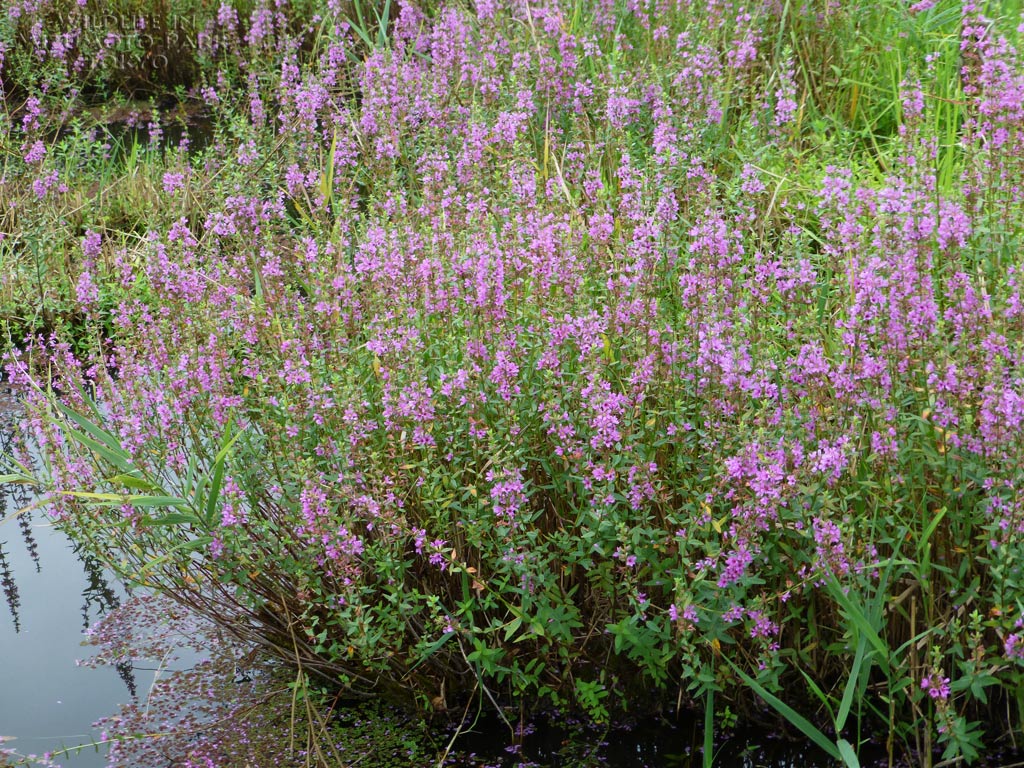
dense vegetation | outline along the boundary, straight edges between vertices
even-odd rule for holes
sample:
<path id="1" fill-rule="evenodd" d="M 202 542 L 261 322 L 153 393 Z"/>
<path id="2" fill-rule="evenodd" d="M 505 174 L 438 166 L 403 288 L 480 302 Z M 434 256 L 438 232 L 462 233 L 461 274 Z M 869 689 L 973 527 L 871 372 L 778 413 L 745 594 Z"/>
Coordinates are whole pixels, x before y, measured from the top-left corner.
<path id="1" fill-rule="evenodd" d="M 327 684 L 445 709 L 473 697 L 579 706 L 598 721 L 660 700 L 744 713 L 765 702 L 848 766 L 866 735 L 881 731 L 893 753 L 970 760 L 1024 723 L 1024 318 L 1022 229 L 1024 89 L 1018 4 L 879 0 L 862 3 L 647 0 L 484 0 L 438 3 L 15 0 L 0 23 L 4 150 L 0 216 L 0 312 L 8 332 L 7 377 L 25 390 L 30 409 L 11 481 L 33 482 L 69 532 L 133 582 L 154 587 Z"/>

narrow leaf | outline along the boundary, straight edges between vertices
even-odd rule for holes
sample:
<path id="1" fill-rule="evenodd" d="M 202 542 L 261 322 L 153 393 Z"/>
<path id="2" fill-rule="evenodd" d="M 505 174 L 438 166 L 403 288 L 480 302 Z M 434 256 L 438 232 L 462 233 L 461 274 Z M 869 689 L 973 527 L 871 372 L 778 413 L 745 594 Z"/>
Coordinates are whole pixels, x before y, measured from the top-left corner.
<path id="1" fill-rule="evenodd" d="M 837 745 L 841 758 L 847 768 L 860 768 L 859 760 L 855 751 L 850 743 L 844 739 L 838 739 Z"/>
<path id="2" fill-rule="evenodd" d="M 189 524 L 196 525 L 200 523 L 199 519 L 196 515 L 189 513 L 169 513 L 157 518 L 146 517 L 141 521 L 146 525 L 172 525 Z"/>
<path id="3" fill-rule="evenodd" d="M 838 583 L 833 575 L 826 583 L 831 597 L 844 609 L 849 619 L 853 621 L 859 631 L 863 633 L 879 655 L 881 661 L 888 667 L 889 649 L 860 607 L 853 602 Z"/>
<path id="4" fill-rule="evenodd" d="M 440 638 L 428 646 L 421 657 L 409 670 L 408 675 L 432 656 L 455 635 L 455 632 L 447 632 Z"/>
<path id="5" fill-rule="evenodd" d="M 855 693 L 859 686 L 862 665 L 867 658 L 867 639 L 865 635 L 858 633 L 856 654 L 845 688 L 843 696 L 835 722 L 835 728 L 837 733 L 841 732 L 851 709 Z M 865 674 L 871 670 L 869 661 Z"/>
<path id="6" fill-rule="evenodd" d="M 187 553 L 205 547 L 213 541 L 213 537 L 209 535 L 201 535 L 183 542 L 169 549 L 163 554 L 147 562 L 137 574 L 123 574 L 141 583 L 143 582 L 146 575 L 162 564 L 170 560 L 172 555 L 176 553 Z"/>
<path id="7" fill-rule="evenodd" d="M 214 460 L 213 473 L 210 486 L 209 494 L 206 501 L 206 523 L 212 526 L 215 521 L 216 506 L 219 500 L 219 494 L 225 471 L 225 462 L 229 452 L 235 443 L 241 436 L 243 432 L 239 431 L 229 438 L 232 422 L 229 418 L 225 431 L 223 444 Z"/>
<path id="8" fill-rule="evenodd" d="M 930 540 L 931 536 L 947 513 L 947 507 L 943 506 L 934 516 L 925 529 L 918 543 L 917 548 L 919 552 L 923 550 Z"/>
<path id="9" fill-rule="evenodd" d="M 121 453 L 127 458 L 128 454 L 123 449 L 120 442 L 117 438 L 62 403 L 57 402 L 55 407 L 67 418 L 71 420 L 94 439 L 102 443 L 112 450 Z"/>
<path id="10" fill-rule="evenodd" d="M 155 485 L 146 479 L 134 474 L 120 474 L 109 478 L 107 482 L 113 485 L 120 485 L 137 490 L 151 492 L 161 490 Z"/>
<path id="11" fill-rule="evenodd" d="M 748 686 L 786 719 L 792 725 L 797 728 L 834 759 L 842 759 L 837 745 L 805 718 L 789 706 L 769 692 L 724 655 L 725 660 Z"/>
<path id="12" fill-rule="evenodd" d="M 713 739 L 714 731 L 714 691 L 713 687 L 709 687 L 706 694 L 704 726 L 703 741 L 703 751 L 702 762 L 703 768 L 712 768 L 714 760 L 714 743 Z"/>

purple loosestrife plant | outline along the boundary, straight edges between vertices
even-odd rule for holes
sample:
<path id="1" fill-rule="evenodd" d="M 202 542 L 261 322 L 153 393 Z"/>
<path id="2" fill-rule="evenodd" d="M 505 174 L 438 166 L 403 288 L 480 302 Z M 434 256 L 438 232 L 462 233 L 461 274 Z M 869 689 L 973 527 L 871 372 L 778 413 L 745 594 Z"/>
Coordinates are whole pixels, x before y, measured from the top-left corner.
<path id="1" fill-rule="evenodd" d="M 872 133 L 865 147 L 824 134 L 825 117 L 855 120 L 856 103 L 830 116 L 829 74 L 783 44 L 793 24 L 834 57 L 846 11 L 725 3 L 569 4 L 556 3 L 400 4 L 385 43 L 371 48 L 329 2 L 314 23 L 260 3 L 248 14 L 223 6 L 198 40 L 203 81 L 195 89 L 216 122 L 205 151 L 149 151 L 150 188 L 162 203 L 143 233 L 87 226 L 74 245 L 73 303 L 84 332 L 32 334 L 7 361 L 7 374 L 29 391 L 25 436 L 44 456 L 37 473 L 58 519 L 126 577 L 161 590 L 245 641 L 351 692 L 379 691 L 441 710 L 470 695 L 579 703 L 600 719 L 645 697 L 750 706 L 759 695 L 795 722 L 794 680 L 813 679 L 836 739 L 810 724 L 836 758 L 855 718 L 874 716 L 908 752 L 941 737 L 954 757 L 978 751 L 977 722 L 1007 702 L 1020 681 L 1022 384 L 1020 165 L 1019 48 L 968 8 L 957 31 L 965 56 L 956 86 L 938 82 L 947 50 L 907 52 L 917 69 L 894 96 L 891 134 Z M 64 148 L 36 137 L 45 104 L 34 95 L 10 124 L 22 147 L 10 162 L 24 184 L 45 186 L 45 204 L 60 207 Z M 963 120 L 951 116 L 937 86 L 962 90 Z M 928 38 L 924 7 L 899 17 Z"/>

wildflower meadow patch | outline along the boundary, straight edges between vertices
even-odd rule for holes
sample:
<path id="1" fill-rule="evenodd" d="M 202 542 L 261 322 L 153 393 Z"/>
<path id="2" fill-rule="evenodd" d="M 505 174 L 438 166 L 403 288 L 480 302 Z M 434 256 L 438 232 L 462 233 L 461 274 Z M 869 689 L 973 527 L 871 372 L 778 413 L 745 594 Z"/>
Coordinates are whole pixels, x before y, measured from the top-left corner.
<path id="1" fill-rule="evenodd" d="M 731 3 L 583 1 L 128 3 L 105 15 L 94 1 L 16 0 L 0 23 L 4 134 L 0 306 L 10 339 L 5 371 L 30 408 L 7 480 L 36 484 L 57 521 L 126 579 L 160 592 L 329 687 L 383 695 L 442 712 L 475 697 L 495 708 L 517 701 L 580 708 L 599 722 L 659 703 L 686 702 L 709 711 L 773 712 L 849 767 L 869 733 L 882 733 L 892 753 L 969 762 L 1019 731 L 1024 713 L 1024 315 L 1021 207 L 1024 160 L 1020 9 L 1012 3 Z"/>

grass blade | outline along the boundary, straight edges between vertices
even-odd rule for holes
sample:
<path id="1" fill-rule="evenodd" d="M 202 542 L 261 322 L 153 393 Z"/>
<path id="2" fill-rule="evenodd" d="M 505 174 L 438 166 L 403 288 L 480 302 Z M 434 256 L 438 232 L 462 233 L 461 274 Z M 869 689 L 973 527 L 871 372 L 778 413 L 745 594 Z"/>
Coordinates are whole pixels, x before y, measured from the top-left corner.
<path id="1" fill-rule="evenodd" d="M 709 687 L 707 691 L 706 697 L 703 740 L 703 755 L 702 762 L 703 768 L 712 768 L 714 760 L 713 747 L 714 721 L 714 689 Z"/>
<path id="2" fill-rule="evenodd" d="M 860 768 L 860 763 L 855 751 L 850 743 L 844 739 L 838 739 L 837 744 L 838 750 L 846 768 Z"/>
<path id="3" fill-rule="evenodd" d="M 854 660 L 845 688 L 838 712 L 835 719 L 835 727 L 837 734 L 841 732 L 851 709 L 855 692 L 860 687 L 861 671 L 863 664 L 867 659 L 868 664 L 864 672 L 865 676 L 870 670 L 870 661 L 867 652 L 867 638 L 862 634 L 858 633 L 857 642 L 857 648 Z"/>
<path id="4" fill-rule="evenodd" d="M 233 446 L 242 435 L 245 430 L 240 430 L 231 437 L 231 430 L 234 418 L 228 420 L 225 430 L 222 445 L 214 459 L 212 475 L 210 484 L 209 493 L 206 499 L 205 510 L 206 523 L 210 526 L 214 525 L 214 516 L 219 498 L 220 489 L 224 479 L 226 459 Z"/>
<path id="5" fill-rule="evenodd" d="M 834 575 L 825 582 L 831 597 L 843 608 L 849 618 L 856 626 L 857 630 L 863 634 L 871 644 L 882 662 L 888 669 L 889 650 L 886 644 L 863 611 L 843 590 Z"/>
<path id="6" fill-rule="evenodd" d="M 837 760 L 843 759 L 838 746 L 823 733 L 805 718 L 784 702 L 772 694 L 730 660 L 726 657 L 727 662 L 746 685 L 787 720 L 792 725 L 797 728 L 829 755 Z"/>

